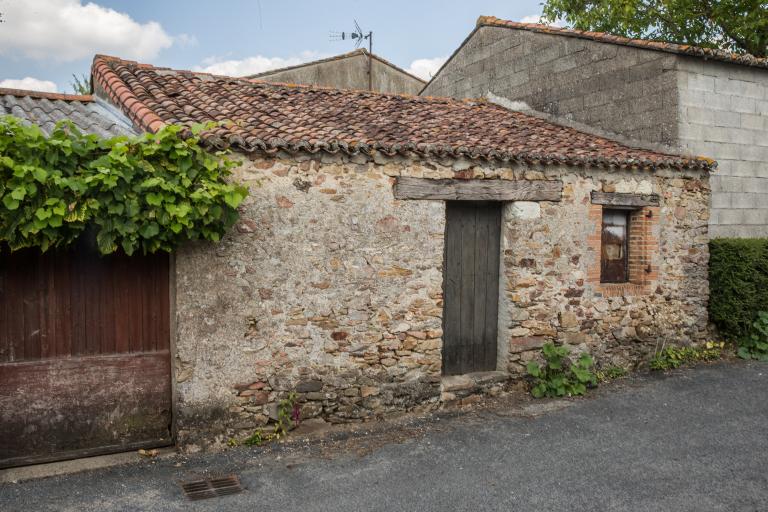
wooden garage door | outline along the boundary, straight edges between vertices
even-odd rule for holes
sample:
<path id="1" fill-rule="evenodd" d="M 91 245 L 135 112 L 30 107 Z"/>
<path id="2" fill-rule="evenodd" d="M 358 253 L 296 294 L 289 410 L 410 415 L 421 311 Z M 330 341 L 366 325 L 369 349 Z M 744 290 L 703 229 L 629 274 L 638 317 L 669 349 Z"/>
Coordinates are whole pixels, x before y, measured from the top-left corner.
<path id="1" fill-rule="evenodd" d="M 500 203 L 461 201 L 448 201 L 446 205 L 445 253 L 444 272 L 444 318 L 443 375 L 451 375 L 496 369 L 497 351 L 501 211 Z"/>
<path id="2" fill-rule="evenodd" d="M 46 461 L 170 444 L 171 402 L 169 328 L 168 256 L 164 254 L 148 256 L 115 255 L 102 257 L 84 241 L 72 248 L 40 254 L 38 250 L 0 251 L 0 467 Z"/>

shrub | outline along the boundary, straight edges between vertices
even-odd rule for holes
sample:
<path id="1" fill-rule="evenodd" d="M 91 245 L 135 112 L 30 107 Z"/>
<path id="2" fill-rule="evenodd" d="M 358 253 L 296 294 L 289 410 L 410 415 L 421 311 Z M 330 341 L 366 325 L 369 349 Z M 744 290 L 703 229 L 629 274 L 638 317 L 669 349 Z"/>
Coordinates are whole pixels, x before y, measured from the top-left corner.
<path id="1" fill-rule="evenodd" d="M 742 340 L 751 336 L 759 311 L 768 311 L 768 239 L 715 239 L 710 242 L 710 265 L 709 269 L 710 291 L 709 313 L 710 319 L 727 339 Z"/>
<path id="2" fill-rule="evenodd" d="M 572 362 L 568 359 L 569 348 L 565 346 L 556 346 L 552 343 L 546 343 L 541 350 L 546 363 L 541 367 L 538 362 L 532 361 L 527 364 L 527 373 L 535 379 L 531 392 L 534 397 L 539 398 L 546 396 L 555 397 L 582 395 L 586 392 L 587 386 L 597 386 L 597 379 L 592 370 L 594 364 L 590 355 L 582 352 L 576 361 Z"/>

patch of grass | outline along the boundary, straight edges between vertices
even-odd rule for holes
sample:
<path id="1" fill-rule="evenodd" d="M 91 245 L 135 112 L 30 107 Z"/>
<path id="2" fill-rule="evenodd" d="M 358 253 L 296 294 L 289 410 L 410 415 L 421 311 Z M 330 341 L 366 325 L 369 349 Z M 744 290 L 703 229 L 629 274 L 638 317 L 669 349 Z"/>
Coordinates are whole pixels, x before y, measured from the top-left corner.
<path id="1" fill-rule="evenodd" d="M 677 368 L 685 364 L 691 364 L 702 361 L 710 361 L 722 358 L 722 352 L 725 346 L 725 342 L 714 342 L 710 341 L 701 347 L 676 347 L 672 346 L 663 348 L 655 353 L 649 364 L 650 369 L 656 371 L 663 371 Z"/>
<path id="2" fill-rule="evenodd" d="M 623 367 L 619 366 L 608 366 L 596 371 L 596 376 L 599 382 L 606 382 L 620 378 L 624 377 L 629 373 L 627 369 Z"/>

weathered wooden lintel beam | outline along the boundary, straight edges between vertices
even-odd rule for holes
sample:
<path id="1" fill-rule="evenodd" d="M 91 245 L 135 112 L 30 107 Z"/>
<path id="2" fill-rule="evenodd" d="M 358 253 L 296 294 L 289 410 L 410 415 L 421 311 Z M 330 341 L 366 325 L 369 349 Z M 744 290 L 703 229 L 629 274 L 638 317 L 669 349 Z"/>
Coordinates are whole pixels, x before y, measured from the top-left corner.
<path id="1" fill-rule="evenodd" d="M 394 189 L 395 199 L 426 200 L 508 201 L 560 201 L 563 186 L 561 181 L 518 181 L 483 179 L 462 180 L 458 179 L 431 179 L 408 177 L 397 177 Z"/>
<path id="2" fill-rule="evenodd" d="M 638 208 L 648 206 L 660 206 L 660 200 L 658 194 L 644 194 L 622 193 L 609 193 L 593 191 L 591 194 L 591 203 L 607 206 L 619 207 Z"/>

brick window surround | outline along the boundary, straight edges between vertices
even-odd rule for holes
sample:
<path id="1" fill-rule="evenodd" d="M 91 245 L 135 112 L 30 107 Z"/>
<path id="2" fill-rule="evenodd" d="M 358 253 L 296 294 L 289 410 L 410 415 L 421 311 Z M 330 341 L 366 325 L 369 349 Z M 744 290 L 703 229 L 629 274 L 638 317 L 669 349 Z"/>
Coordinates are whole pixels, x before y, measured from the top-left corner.
<path id="1" fill-rule="evenodd" d="M 655 228 L 659 223 L 660 208 L 656 206 L 638 207 L 630 210 L 629 220 L 628 263 L 628 281 L 623 283 L 601 283 L 601 241 L 603 210 L 616 208 L 597 204 L 589 204 L 589 220 L 594 228 L 587 241 L 588 251 L 590 255 L 587 276 L 587 282 L 594 288 L 595 292 L 607 297 L 645 295 L 652 293 L 654 283 L 658 280 L 658 266 L 654 264 L 654 256 L 659 252 L 659 243 L 653 233 Z"/>

